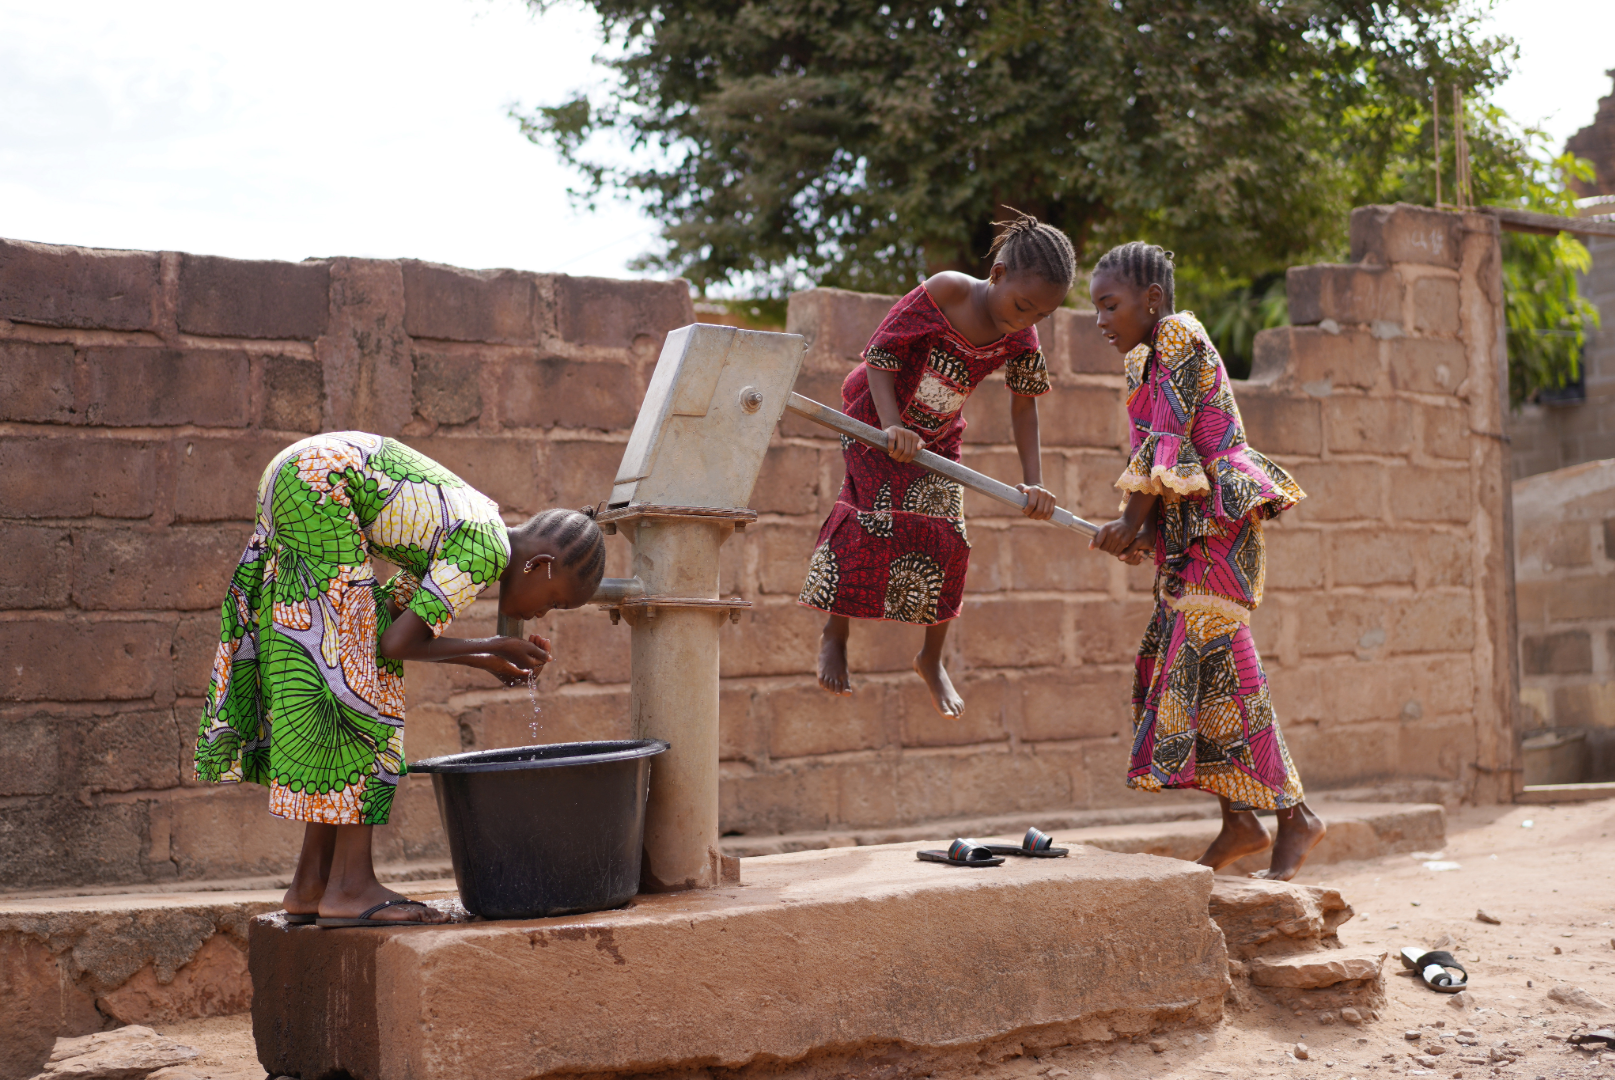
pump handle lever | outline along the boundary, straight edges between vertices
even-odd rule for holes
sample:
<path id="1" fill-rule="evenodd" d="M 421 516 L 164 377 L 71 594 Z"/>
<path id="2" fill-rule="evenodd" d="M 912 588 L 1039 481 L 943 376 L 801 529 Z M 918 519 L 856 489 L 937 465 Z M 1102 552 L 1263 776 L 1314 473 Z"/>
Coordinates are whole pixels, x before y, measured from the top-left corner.
<path id="1" fill-rule="evenodd" d="M 1023 510 L 1028 502 L 1027 495 L 1015 488 L 930 451 L 920 450 L 914 459 L 914 463 L 934 473 L 956 482 L 980 494 Z M 792 392 L 786 407 L 789 411 L 880 451 L 887 451 L 888 438 L 883 431 L 797 393 Z M 1049 522 L 1091 537 L 1097 534 L 1099 527 L 1057 506 Z"/>

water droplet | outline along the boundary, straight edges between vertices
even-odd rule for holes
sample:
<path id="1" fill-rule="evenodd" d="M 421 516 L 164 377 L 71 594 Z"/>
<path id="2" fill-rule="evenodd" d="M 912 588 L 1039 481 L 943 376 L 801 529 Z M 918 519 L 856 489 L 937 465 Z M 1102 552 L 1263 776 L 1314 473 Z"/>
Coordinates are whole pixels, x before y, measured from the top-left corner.
<path id="1" fill-rule="evenodd" d="M 532 739 L 536 744 L 538 737 L 538 733 L 541 726 L 540 721 L 542 710 L 537 695 L 539 672 L 535 669 L 527 677 L 526 684 L 534 711 L 534 719 L 529 726 Z"/>

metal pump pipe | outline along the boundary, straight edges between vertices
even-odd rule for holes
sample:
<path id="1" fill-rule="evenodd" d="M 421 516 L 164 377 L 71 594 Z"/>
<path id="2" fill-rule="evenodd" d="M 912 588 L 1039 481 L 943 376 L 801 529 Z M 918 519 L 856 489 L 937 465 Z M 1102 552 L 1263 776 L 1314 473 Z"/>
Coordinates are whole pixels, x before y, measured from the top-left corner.
<path id="1" fill-rule="evenodd" d="M 1022 509 L 1027 505 L 1027 495 L 1015 488 L 930 451 L 920 450 L 913 462 L 929 471 L 954 481 L 971 490 L 1000 502 Z M 883 431 L 797 393 L 792 392 L 786 405 L 787 410 L 873 448 L 884 451 L 888 448 L 888 439 Z M 1097 534 L 1099 527 L 1057 506 L 1049 523 L 1092 537 Z"/>

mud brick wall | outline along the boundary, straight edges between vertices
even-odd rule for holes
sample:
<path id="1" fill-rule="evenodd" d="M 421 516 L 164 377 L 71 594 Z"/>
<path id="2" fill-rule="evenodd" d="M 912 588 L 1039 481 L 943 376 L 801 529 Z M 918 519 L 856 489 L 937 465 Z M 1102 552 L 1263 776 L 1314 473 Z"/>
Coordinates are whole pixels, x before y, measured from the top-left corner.
<path id="1" fill-rule="evenodd" d="M 397 435 L 449 466 L 500 503 L 512 522 L 551 505 L 583 506 L 606 493 L 665 331 L 694 321 L 684 283 L 624 282 L 500 271 L 474 272 L 417 262 L 334 259 L 299 263 L 249 262 L 176 253 L 102 251 L 0 240 L 0 604 L 0 889 L 283 874 L 293 861 L 301 827 L 268 816 L 263 788 L 198 786 L 191 778 L 191 751 L 217 638 L 222 590 L 250 532 L 256 482 L 274 452 L 310 432 L 355 428 Z M 414 758 L 479 744 L 472 682 L 411 670 L 408 751 Z M 407 780 L 377 854 L 388 863 L 446 857 L 429 781 Z M 467 633 L 493 632 L 493 603 L 482 599 L 462 626 Z M 428 708 L 459 694 L 453 711 Z"/>
<path id="2" fill-rule="evenodd" d="M 1274 698 L 1304 775 L 1321 784 L 1353 782 L 1353 778 L 1421 776 L 1450 781 L 1469 798 L 1509 800 L 1517 777 L 1514 720 L 1518 695 L 1507 444 L 1502 427 L 1507 398 L 1500 246 L 1496 223 L 1486 215 L 1446 213 L 1400 204 L 1356 209 L 1350 219 L 1352 265 L 1292 268 L 1287 279 L 1292 326 L 1258 334 L 1252 380 L 1238 392 L 1252 443 L 1292 467 L 1311 497 L 1270 532 L 1269 604 L 1253 623 L 1271 675 Z"/>
<path id="3" fill-rule="evenodd" d="M 618 282 L 374 260 L 250 263 L 170 253 L 103 252 L 6 242 L 0 248 L 0 524 L 9 558 L 0 564 L 0 875 L 4 887 L 242 877 L 284 872 L 294 857 L 299 828 L 266 815 L 262 790 L 205 788 L 191 783 L 189 753 L 214 646 L 221 589 L 249 531 L 253 486 L 272 453 L 306 432 L 354 427 L 401 436 L 498 500 L 513 521 L 547 505 L 585 505 L 606 495 L 663 334 L 694 319 L 683 283 Z M 1268 602 L 1254 622 L 1291 747 L 1315 789 L 1412 779 L 1448 782 L 1477 798 L 1504 797 L 1512 751 L 1514 637 L 1501 420 L 1500 281 L 1491 219 L 1400 208 L 1361 209 L 1353 217 L 1354 265 L 1294 270 L 1291 327 L 1261 337 L 1257 377 L 1237 389 L 1253 444 L 1292 467 L 1314 498 L 1272 527 Z M 722 823 L 736 851 L 846 838 L 934 819 L 1162 804 L 1124 788 L 1131 658 L 1151 607 L 1149 573 L 1086 552 L 1083 540 L 968 497 L 973 556 L 965 614 L 950 637 L 949 665 L 968 702 L 963 720 L 940 719 L 909 667 L 921 635 L 914 627 L 857 624 L 851 642 L 858 689 L 850 698 L 825 696 L 812 677 L 821 617 L 794 602 L 808 554 L 841 482 L 840 446 L 801 420 L 784 420 L 752 497 L 760 520 L 723 548 L 722 587 L 757 606 L 722 635 Z M 628 629 L 589 609 L 546 619 L 557 650 L 538 703 L 467 668 L 409 665 L 407 756 L 544 741 L 628 736 Z M 1060 311 L 1042 331 L 1057 389 L 1041 402 L 1046 481 L 1072 509 L 1096 519 L 1113 512 L 1126 441 L 1119 362 L 1082 312 Z M 789 329 L 809 342 L 799 390 L 828 404 L 893 298 L 816 289 L 792 298 Z M 445 853 L 427 780 L 407 777 L 379 850 L 384 861 L 440 860 Z M 1019 478 L 1001 379 L 981 388 L 967 407 L 966 463 L 1010 481 Z M 460 621 L 464 634 L 493 632 L 491 597 Z M 626 572 L 626 546 L 613 537 L 608 574 Z"/>
<path id="4" fill-rule="evenodd" d="M 1506 429 L 1512 440 L 1513 474 L 1518 479 L 1587 462 L 1615 457 L 1615 237 L 1584 237 L 1594 264 L 1581 281 L 1582 294 L 1599 308 L 1603 326 L 1593 331 L 1582 359 L 1584 398 L 1544 404 L 1530 402 L 1509 413 Z M 1605 213 L 1615 211 L 1615 204 L 1596 208 Z"/>
<path id="5" fill-rule="evenodd" d="M 1514 482 L 1514 491 L 1520 642 L 1522 726 L 1529 730 L 1552 729 L 1585 734 L 1586 781 L 1615 778 L 1615 458 L 1549 472 Z"/>
<path id="6" fill-rule="evenodd" d="M 1291 270 L 1291 325 L 1258 338 L 1256 376 L 1236 389 L 1252 444 L 1292 468 L 1312 498 L 1271 526 L 1267 602 L 1253 621 L 1289 744 L 1308 783 L 1319 789 L 1421 778 L 1446 782 L 1474 798 L 1507 797 L 1514 677 L 1502 409 L 1501 289 L 1496 229 L 1489 219 L 1397 207 L 1360 208 L 1352 217 L 1353 264 Z M 754 504 L 761 513 L 724 583 L 757 600 L 756 632 L 726 640 L 724 825 L 749 837 L 811 829 L 843 837 L 886 824 L 1051 808 L 1159 805 L 1124 788 L 1132 657 L 1151 607 L 1151 574 L 1087 552 L 1081 540 L 967 493 L 973 553 L 964 614 L 949 637 L 949 668 L 968 702 L 962 721 L 940 719 L 908 667 L 921 639 L 915 629 L 855 623 L 850 648 L 859 688 L 851 698 L 828 698 L 809 679 L 820 621 L 793 605 L 803 566 L 841 480 L 839 447 L 805 422 L 789 417 Z M 1040 329 L 1057 389 L 1039 402 L 1046 482 L 1069 508 L 1093 520 L 1114 517 L 1127 437 L 1119 356 L 1098 336 L 1089 313 L 1063 309 Z M 810 342 L 798 391 L 833 404 L 841 380 L 894 298 L 817 290 L 792 297 L 788 328 Z M 1009 481 L 1020 479 L 1001 378 L 977 390 L 967 407 L 966 464 Z"/>

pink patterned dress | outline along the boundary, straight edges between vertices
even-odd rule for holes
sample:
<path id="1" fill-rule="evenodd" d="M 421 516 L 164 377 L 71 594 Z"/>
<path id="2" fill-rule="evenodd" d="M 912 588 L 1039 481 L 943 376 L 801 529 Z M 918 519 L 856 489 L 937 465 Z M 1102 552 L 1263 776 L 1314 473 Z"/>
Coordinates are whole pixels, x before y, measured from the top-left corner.
<path id="1" fill-rule="evenodd" d="M 1128 785 L 1145 790 L 1192 787 L 1230 798 L 1238 809 L 1279 809 L 1301 803 L 1305 794 L 1277 724 L 1265 677 L 1249 626 L 1250 614 L 1261 602 L 1265 573 L 1265 547 L 1261 522 L 1297 504 L 1306 495 L 1283 468 L 1248 446 L 1224 364 L 1200 322 L 1187 311 L 1162 318 L 1149 339 L 1128 353 L 1125 360 L 1132 454 L 1116 486 L 1125 493 L 1144 492 L 1160 495 L 1155 544 L 1157 606 L 1136 658 L 1133 700 L 1134 735 Z"/>

